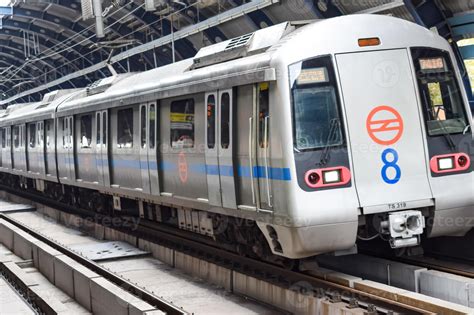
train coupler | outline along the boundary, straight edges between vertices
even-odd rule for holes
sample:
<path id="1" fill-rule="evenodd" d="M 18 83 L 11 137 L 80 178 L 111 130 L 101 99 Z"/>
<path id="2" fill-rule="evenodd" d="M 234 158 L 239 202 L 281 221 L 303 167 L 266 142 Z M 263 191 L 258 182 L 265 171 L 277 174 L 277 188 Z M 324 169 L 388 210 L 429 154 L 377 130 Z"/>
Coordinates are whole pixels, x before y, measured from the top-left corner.
<path id="1" fill-rule="evenodd" d="M 398 248 L 411 247 L 419 245 L 421 240 L 421 235 L 423 234 L 425 226 L 425 219 L 421 211 L 413 210 L 404 211 L 389 213 L 388 220 L 381 222 L 382 233 L 390 236 L 389 245 L 394 249 Z"/>

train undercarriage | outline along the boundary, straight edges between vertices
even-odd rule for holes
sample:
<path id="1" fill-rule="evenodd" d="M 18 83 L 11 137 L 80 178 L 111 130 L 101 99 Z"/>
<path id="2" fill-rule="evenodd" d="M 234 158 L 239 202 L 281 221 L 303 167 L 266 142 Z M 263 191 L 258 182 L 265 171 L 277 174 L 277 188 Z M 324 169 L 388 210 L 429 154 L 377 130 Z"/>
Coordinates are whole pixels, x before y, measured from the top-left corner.
<path id="1" fill-rule="evenodd" d="M 256 258 L 290 269 L 298 268 L 299 261 L 287 258 L 273 254 L 263 234 L 258 227 L 255 221 L 251 220 L 198 210 L 151 203 L 137 199 L 133 199 L 105 194 L 95 190 L 28 178 L 23 176 L 4 173 L 0 173 L 0 182 L 10 189 L 32 193 L 67 206 L 98 214 L 114 217 L 132 217 L 149 221 L 174 228 L 177 233 L 187 232 L 192 238 L 197 233 L 202 238 L 212 242 L 215 246 L 226 249 L 247 257 Z"/>

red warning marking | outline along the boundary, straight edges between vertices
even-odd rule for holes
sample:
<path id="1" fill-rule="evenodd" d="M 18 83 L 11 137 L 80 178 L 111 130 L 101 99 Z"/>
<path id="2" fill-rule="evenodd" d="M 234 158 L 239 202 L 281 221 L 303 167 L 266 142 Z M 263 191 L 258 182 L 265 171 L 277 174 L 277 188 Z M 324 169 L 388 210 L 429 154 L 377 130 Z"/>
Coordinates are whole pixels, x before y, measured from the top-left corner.
<path id="1" fill-rule="evenodd" d="M 185 154 L 181 152 L 179 155 L 178 164 L 179 177 L 182 183 L 186 183 L 188 179 L 188 167 Z"/>
<path id="2" fill-rule="evenodd" d="M 389 106 L 380 106 L 373 109 L 367 117 L 366 126 L 368 133 L 372 140 L 378 144 L 383 145 L 392 145 L 399 141 L 403 134 L 404 129 L 404 125 L 403 120 L 399 112 L 393 108 Z M 390 117 L 384 119 L 381 117 L 386 117 Z"/>

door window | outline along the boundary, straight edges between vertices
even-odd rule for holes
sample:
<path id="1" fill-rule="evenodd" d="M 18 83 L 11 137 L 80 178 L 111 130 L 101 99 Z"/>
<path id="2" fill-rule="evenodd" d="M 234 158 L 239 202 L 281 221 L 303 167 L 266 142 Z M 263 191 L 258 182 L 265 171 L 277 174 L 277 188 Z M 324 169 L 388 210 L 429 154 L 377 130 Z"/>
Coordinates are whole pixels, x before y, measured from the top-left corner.
<path id="1" fill-rule="evenodd" d="M 13 140 L 14 148 L 19 148 L 20 144 L 20 126 L 14 126 L 13 129 Z"/>
<path id="2" fill-rule="evenodd" d="M 265 120 L 269 113 L 269 83 L 261 83 L 259 86 L 259 93 L 258 97 L 259 103 L 259 144 L 260 148 L 264 148 L 268 147 L 268 142 L 269 134 L 268 125 L 267 128 L 267 136 L 265 139 L 265 124 L 266 124 Z"/>
<path id="3" fill-rule="evenodd" d="M 171 103 L 170 112 L 170 140 L 172 148 L 193 148 L 194 146 L 195 135 L 194 128 L 194 99 L 186 99 L 184 100 L 175 101 Z"/>
<path id="4" fill-rule="evenodd" d="M 209 95 L 207 101 L 207 144 L 209 149 L 213 149 L 215 147 L 216 137 L 216 100 L 215 95 Z"/>
<path id="5" fill-rule="evenodd" d="M 54 141 L 54 132 L 53 127 L 54 129 L 54 124 L 53 120 L 46 120 L 45 124 L 46 126 L 46 147 L 50 149 L 52 142 L 50 141 Z"/>
<path id="6" fill-rule="evenodd" d="M 146 106 L 141 106 L 140 109 L 140 113 L 141 121 L 140 119 L 141 129 L 141 147 L 145 149 L 146 147 L 147 137 L 146 133 L 147 129 L 146 122 L 147 124 L 147 119 Z"/>
<path id="7" fill-rule="evenodd" d="M 80 128 L 80 136 L 81 134 L 80 142 L 81 148 L 89 148 L 91 147 L 92 139 L 92 116 L 90 113 L 89 115 L 85 115 L 80 118 L 81 127 Z"/>
<path id="8" fill-rule="evenodd" d="M 103 144 L 104 146 L 107 145 L 108 133 L 108 127 L 107 112 L 103 112 L 102 116 L 102 120 L 103 136 Z"/>
<path id="9" fill-rule="evenodd" d="M 6 146 L 6 128 L 2 128 L 1 137 L 2 141 L 1 139 L 2 143 L 2 148 L 5 148 Z"/>
<path id="10" fill-rule="evenodd" d="M 118 148 L 133 148 L 133 108 L 126 108 L 128 109 L 119 110 L 117 113 L 117 144 Z"/>
<path id="11" fill-rule="evenodd" d="M 100 124 L 101 120 L 100 117 L 100 113 L 96 113 L 96 144 L 99 146 L 101 143 L 101 133 Z"/>
<path id="12" fill-rule="evenodd" d="M 154 149 L 155 147 L 155 131 L 156 117 L 156 113 L 155 106 L 153 103 L 151 106 L 150 104 L 149 115 L 149 145 L 150 149 Z"/>
<path id="13" fill-rule="evenodd" d="M 224 150 L 225 149 L 229 148 L 230 142 L 230 113 L 231 109 L 230 96 L 228 92 L 222 94 L 221 99 L 221 146 Z"/>

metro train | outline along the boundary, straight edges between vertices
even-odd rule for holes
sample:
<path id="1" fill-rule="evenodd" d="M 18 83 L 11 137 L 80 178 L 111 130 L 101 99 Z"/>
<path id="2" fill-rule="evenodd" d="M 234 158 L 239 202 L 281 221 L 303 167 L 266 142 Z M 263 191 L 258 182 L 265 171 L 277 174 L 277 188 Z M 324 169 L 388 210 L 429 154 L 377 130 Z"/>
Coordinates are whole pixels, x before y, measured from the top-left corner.
<path id="1" fill-rule="evenodd" d="M 354 15 L 312 22 L 286 22 L 203 48 L 193 58 L 141 73 L 117 74 L 99 81 L 84 89 L 60 90 L 46 94 L 41 102 L 11 105 L 0 114 L 1 150 L 1 181 L 4 185 L 34 191 L 68 204 L 116 215 L 133 215 L 213 239 L 218 244 L 232 244 L 239 253 L 276 261 L 301 259 L 324 253 L 343 253 L 352 251 L 358 242 L 381 236 L 393 249 L 418 246 L 424 237 L 462 236 L 473 227 L 474 197 L 472 116 L 455 56 L 448 42 L 433 32 L 410 22 L 388 16 L 370 15 Z"/>

